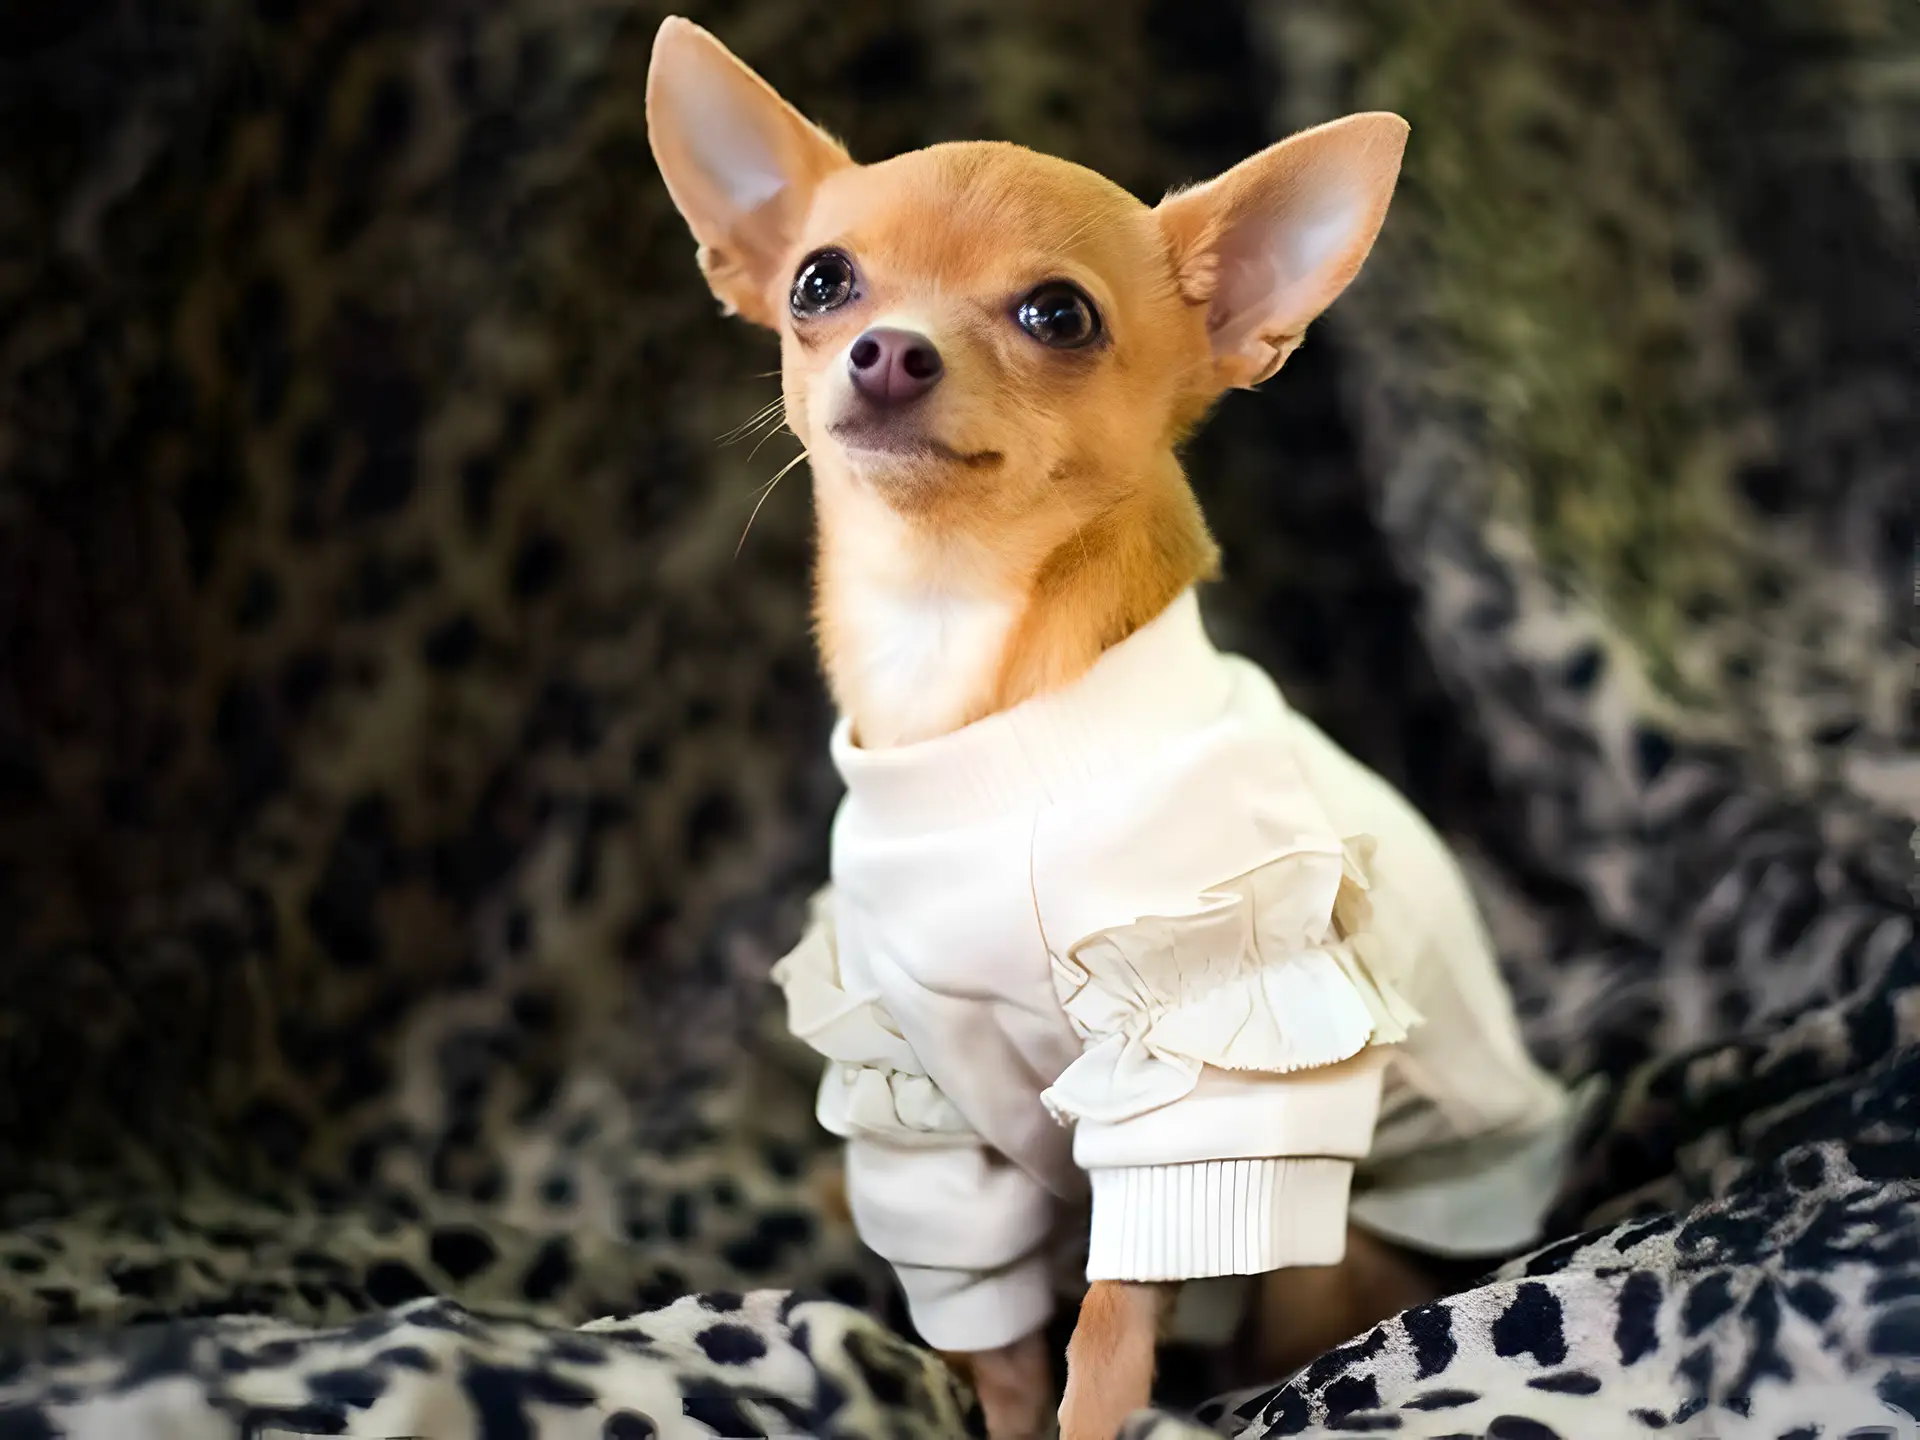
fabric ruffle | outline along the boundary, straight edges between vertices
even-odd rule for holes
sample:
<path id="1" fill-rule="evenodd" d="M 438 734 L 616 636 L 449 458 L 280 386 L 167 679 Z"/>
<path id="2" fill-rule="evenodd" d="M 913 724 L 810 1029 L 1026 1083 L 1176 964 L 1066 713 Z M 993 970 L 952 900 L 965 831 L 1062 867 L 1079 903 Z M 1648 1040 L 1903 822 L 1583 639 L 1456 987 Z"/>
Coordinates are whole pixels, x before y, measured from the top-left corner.
<path id="1" fill-rule="evenodd" d="M 1370 1045 L 1401 1042 L 1422 1017 L 1395 989 L 1370 930 L 1369 869 L 1374 841 L 1362 835 L 1326 852 L 1290 852 L 1202 894 L 1195 908 L 1183 914 L 1145 917 L 1087 936 L 1052 958 L 1056 994 L 1087 1048 L 1042 1097 L 1057 1119 L 1117 1123 L 1181 1099 L 1193 1090 L 1204 1067 L 1281 1074 L 1339 1063 Z"/>
<path id="2" fill-rule="evenodd" d="M 813 897 L 807 930 L 798 946 L 775 966 L 771 976 L 786 996 L 789 1030 L 830 1062 L 821 1083 L 819 1118 L 829 1130 L 847 1139 L 857 1135 L 885 1138 L 898 1145 L 949 1145 L 971 1133 L 964 1119 L 926 1073 L 874 992 L 855 993 L 845 982 L 839 966 L 830 890 Z"/>

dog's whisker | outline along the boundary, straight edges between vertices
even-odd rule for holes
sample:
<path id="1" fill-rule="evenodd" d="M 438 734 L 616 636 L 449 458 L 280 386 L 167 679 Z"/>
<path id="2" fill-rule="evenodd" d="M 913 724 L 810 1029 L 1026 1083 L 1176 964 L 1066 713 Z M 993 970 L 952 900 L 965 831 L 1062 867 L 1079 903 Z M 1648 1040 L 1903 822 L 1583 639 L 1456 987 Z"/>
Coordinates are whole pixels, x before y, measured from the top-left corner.
<path id="1" fill-rule="evenodd" d="M 728 434 L 737 434 L 756 425 L 769 415 L 784 410 L 784 396 L 776 395 L 763 405 Z"/>
<path id="2" fill-rule="evenodd" d="M 751 463 L 765 443 L 780 433 L 784 427 L 784 413 L 780 418 L 782 423 L 769 427 L 756 443 L 749 453 L 748 462 Z"/>
<path id="3" fill-rule="evenodd" d="M 737 443 L 750 439 L 754 440 L 753 448 L 749 453 L 749 462 L 766 439 L 781 432 L 784 428 L 784 415 L 776 415 L 767 418 L 756 427 L 758 434 L 748 434 L 738 437 Z"/>
<path id="4" fill-rule="evenodd" d="M 734 559 L 738 558 L 744 547 L 745 541 L 761 509 L 780 480 L 795 467 L 808 458 L 809 451 L 803 450 L 795 456 L 772 477 L 761 490 L 759 498 L 753 508 L 736 549 Z"/>
<path id="5" fill-rule="evenodd" d="M 762 420 L 770 411 L 771 405 L 763 407 L 738 424 L 730 428 L 719 437 L 721 443 L 725 443 L 732 438 L 752 428 Z"/>
<path id="6" fill-rule="evenodd" d="M 1102 214 L 1093 214 L 1085 217 L 1077 227 L 1057 244 L 1062 251 L 1070 249 L 1073 245 L 1098 230 L 1111 228 L 1117 223 L 1113 216 Z"/>
<path id="7" fill-rule="evenodd" d="M 784 397 L 777 397 L 747 419 L 720 437 L 718 443 L 725 445 L 735 443 L 761 427 L 771 417 L 776 417 L 776 423 L 784 418 Z"/>

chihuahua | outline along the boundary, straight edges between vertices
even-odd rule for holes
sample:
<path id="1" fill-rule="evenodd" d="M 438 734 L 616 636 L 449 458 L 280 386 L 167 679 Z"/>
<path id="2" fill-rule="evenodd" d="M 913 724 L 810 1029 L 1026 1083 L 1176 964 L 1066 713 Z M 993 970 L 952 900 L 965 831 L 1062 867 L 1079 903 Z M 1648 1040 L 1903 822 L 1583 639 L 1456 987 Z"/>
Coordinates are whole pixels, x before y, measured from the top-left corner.
<path id="1" fill-rule="evenodd" d="M 1388 209 L 1409 127 L 1391 113 L 1356 114 L 1299 134 L 1152 208 L 1088 169 L 1007 143 L 947 143 L 863 166 L 697 25 L 669 18 L 658 33 L 646 96 L 651 142 L 672 199 L 697 239 L 699 267 L 726 310 L 780 334 L 786 420 L 810 459 L 818 524 L 814 611 L 825 676 L 861 747 L 885 748 L 938 737 L 1070 683 L 1217 568 L 1217 550 L 1176 457 L 1176 445 L 1223 393 L 1272 377 L 1362 265 Z M 1127 1414 L 1146 1404 L 1172 1286 L 1103 1280 L 1090 1287 L 1072 1340 L 1059 1423 L 1067 1440 L 1111 1437 Z M 1266 1363 L 1302 1360 L 1434 1291 L 1400 1252 L 1354 1229 L 1341 1267 L 1278 1273 L 1252 1309 L 1266 1323 Z M 1041 1433 L 1051 1401 L 1050 1362 L 1036 1334 L 1002 1350 L 952 1358 L 975 1384 L 995 1440 Z"/>

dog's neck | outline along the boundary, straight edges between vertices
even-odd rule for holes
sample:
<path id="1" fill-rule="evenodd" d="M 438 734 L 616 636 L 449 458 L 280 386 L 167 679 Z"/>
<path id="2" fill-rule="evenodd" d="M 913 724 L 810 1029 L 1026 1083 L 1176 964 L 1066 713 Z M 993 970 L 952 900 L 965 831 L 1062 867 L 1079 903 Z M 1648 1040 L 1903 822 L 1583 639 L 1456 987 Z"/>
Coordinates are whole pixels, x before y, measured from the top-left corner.
<path id="1" fill-rule="evenodd" d="M 879 749 L 929 739 L 1073 682 L 1106 650 L 1154 618 L 1183 591 L 1215 573 L 1218 555 L 1190 491 L 1169 453 L 1151 485 L 1128 488 L 1125 498 L 1034 555 L 1020 555 L 979 535 L 932 528 L 895 513 L 867 486 L 820 487 L 815 613 L 822 658 L 831 689 L 859 744 Z"/>

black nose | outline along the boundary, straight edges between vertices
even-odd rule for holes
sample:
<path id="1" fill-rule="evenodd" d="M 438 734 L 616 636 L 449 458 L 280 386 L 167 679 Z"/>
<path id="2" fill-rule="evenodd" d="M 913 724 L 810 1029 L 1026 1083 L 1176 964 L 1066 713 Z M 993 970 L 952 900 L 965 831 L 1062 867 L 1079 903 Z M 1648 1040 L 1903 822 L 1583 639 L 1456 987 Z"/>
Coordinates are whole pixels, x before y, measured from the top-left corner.
<path id="1" fill-rule="evenodd" d="M 873 402 L 888 405 L 903 404 L 929 391 L 943 374 L 943 364 L 937 350 L 925 336 L 899 329 L 873 328 L 859 337 L 849 351 L 849 372 L 856 390 Z"/>

